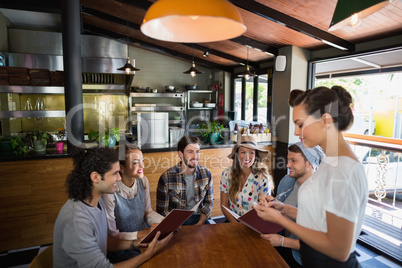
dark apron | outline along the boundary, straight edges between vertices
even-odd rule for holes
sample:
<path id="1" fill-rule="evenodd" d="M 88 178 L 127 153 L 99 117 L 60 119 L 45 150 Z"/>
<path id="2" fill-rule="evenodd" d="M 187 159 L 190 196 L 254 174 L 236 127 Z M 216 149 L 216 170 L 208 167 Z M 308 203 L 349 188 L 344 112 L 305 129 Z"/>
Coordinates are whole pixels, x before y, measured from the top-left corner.
<path id="1" fill-rule="evenodd" d="M 300 240 L 300 251 L 302 262 L 303 267 L 311 267 L 315 268 L 315 267 L 319 268 L 323 267 L 328 268 L 336 268 L 340 267 L 345 268 L 361 268 L 361 266 L 357 260 L 356 254 L 355 252 L 351 253 L 347 261 L 345 262 L 341 262 L 329 257 L 328 256 L 317 251 L 306 244 Z"/>

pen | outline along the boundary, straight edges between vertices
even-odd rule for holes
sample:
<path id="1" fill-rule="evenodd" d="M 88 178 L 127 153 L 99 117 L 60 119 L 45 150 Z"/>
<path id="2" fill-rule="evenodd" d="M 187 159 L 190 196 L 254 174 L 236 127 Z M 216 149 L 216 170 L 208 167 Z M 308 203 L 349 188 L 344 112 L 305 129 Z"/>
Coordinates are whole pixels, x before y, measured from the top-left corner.
<path id="1" fill-rule="evenodd" d="M 277 200 L 280 201 L 277 199 L 283 196 L 289 192 L 292 188 L 289 188 L 287 189 L 278 195 L 272 200 L 271 201 Z"/>

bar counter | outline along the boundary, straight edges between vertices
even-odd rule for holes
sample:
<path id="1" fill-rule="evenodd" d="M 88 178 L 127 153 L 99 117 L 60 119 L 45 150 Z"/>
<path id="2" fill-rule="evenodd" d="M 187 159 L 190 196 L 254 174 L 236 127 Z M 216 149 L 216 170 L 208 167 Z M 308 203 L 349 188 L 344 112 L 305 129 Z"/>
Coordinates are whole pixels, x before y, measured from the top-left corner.
<path id="1" fill-rule="evenodd" d="M 57 153 L 55 148 L 48 148 L 45 154 L 36 154 L 32 153 L 22 156 L 0 156 L 0 251 L 24 248 L 52 243 L 54 224 L 60 209 L 68 198 L 65 185 L 66 178 L 73 168 L 72 158 L 65 149 L 63 153 Z M 143 148 L 144 164 L 144 173 L 148 179 L 152 208 L 156 208 L 156 190 L 158 181 L 161 174 L 180 161 L 176 147 L 167 147 L 163 148 Z M 220 208 L 220 179 L 223 170 L 231 165 L 232 160 L 227 157 L 232 148 L 231 144 L 210 146 L 202 144 L 199 164 L 210 169 L 213 180 L 213 189 L 215 201 L 211 216 L 223 215 Z M 270 150 L 270 158 L 272 159 L 274 149 L 270 144 L 259 145 L 265 149 Z"/>

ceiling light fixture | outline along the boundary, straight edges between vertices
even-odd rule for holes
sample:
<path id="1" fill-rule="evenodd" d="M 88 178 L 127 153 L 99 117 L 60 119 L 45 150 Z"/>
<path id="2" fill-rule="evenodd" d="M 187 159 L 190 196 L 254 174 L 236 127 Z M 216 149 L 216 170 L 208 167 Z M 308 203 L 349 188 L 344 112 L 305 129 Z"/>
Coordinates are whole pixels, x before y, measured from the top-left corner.
<path id="1" fill-rule="evenodd" d="M 387 5 L 393 1 L 391 0 L 352 0 L 338 0 L 328 31 L 332 31 L 337 30 L 347 25 L 352 27 L 356 27 L 360 24 L 362 19 L 378 11 L 383 8 Z"/>
<path id="2" fill-rule="evenodd" d="M 198 74 L 202 74 L 205 72 L 200 71 L 195 68 L 194 57 L 194 45 L 193 43 L 192 54 L 192 64 L 191 68 L 187 71 L 183 72 L 185 74 L 189 74 L 193 77 L 195 77 L 197 73 Z"/>
<path id="3" fill-rule="evenodd" d="M 250 72 L 249 64 L 248 63 L 249 47 L 248 45 L 247 48 L 247 58 L 246 71 L 238 75 L 238 77 L 244 77 L 246 81 L 247 80 L 249 79 L 249 78 L 254 76 L 254 74 Z"/>
<path id="4" fill-rule="evenodd" d="M 147 11 L 141 26 L 141 32 L 149 37 L 164 41 L 190 43 L 212 42 L 230 39 L 240 36 L 246 31 L 246 27 L 238 10 L 233 4 L 226 0 L 159 0 L 152 5 Z"/>
<path id="5" fill-rule="evenodd" d="M 128 76 L 131 72 L 135 71 L 139 71 L 141 69 L 136 68 L 130 63 L 129 50 L 129 42 L 130 44 L 129 33 L 128 16 L 128 9 L 126 9 L 127 11 L 126 20 L 127 18 L 127 55 L 126 64 L 122 67 L 117 69 L 117 70 L 124 71 Z M 135 63 L 135 60 L 134 61 Z"/>

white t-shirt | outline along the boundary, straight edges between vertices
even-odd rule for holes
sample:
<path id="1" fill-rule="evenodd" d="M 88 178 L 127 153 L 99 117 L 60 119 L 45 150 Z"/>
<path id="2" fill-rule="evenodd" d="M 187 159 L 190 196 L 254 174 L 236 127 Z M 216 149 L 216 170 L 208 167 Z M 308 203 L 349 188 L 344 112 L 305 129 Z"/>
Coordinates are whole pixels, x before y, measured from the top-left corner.
<path id="1" fill-rule="evenodd" d="M 368 184 L 365 172 L 362 164 L 346 156 L 339 157 L 325 157 L 317 170 L 310 179 L 306 180 L 300 187 L 298 195 L 298 202 L 297 223 L 304 227 L 323 232 L 327 232 L 326 211 L 354 223 L 354 235 L 351 246 L 350 253 L 355 250 L 355 244 L 361 230 L 365 214 L 365 209 L 368 197 Z"/>

